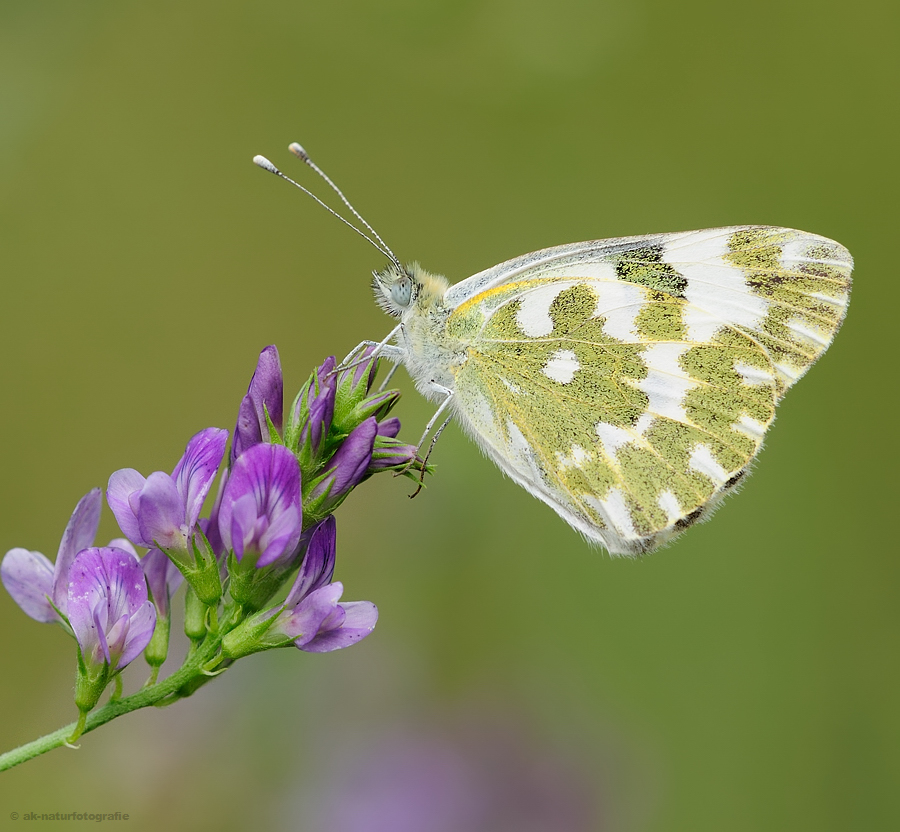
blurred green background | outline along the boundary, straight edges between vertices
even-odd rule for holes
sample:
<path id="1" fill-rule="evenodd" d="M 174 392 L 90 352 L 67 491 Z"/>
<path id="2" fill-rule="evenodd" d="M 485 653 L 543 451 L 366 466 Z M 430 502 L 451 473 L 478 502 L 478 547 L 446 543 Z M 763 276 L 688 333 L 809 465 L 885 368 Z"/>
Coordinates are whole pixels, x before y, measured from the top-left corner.
<path id="1" fill-rule="evenodd" d="M 0 776 L 0 819 L 17 812 L 129 812 L 128 828 L 396 830 L 879 830 L 900 828 L 900 709 L 897 704 L 898 558 L 889 526 L 896 497 L 897 255 L 898 16 L 888 2 L 666 2 L 662 0 L 413 2 L 3 2 L 0 6 L 0 258 L 2 271 L 0 552 L 18 545 L 54 555 L 77 498 L 121 467 L 170 470 L 191 434 L 211 424 L 231 428 L 261 347 L 278 344 L 290 396 L 316 363 L 392 326 L 372 302 L 367 277 L 383 258 L 303 196 L 250 164 L 259 152 L 322 194 L 325 189 L 285 148 L 301 141 L 399 255 L 456 280 L 531 249 L 577 240 L 745 223 L 783 224 L 830 236 L 849 246 L 858 267 L 849 318 L 828 355 L 789 396 L 742 494 L 666 550 L 634 563 L 591 550 L 561 520 L 506 479 L 453 427 L 434 453 L 437 475 L 413 502 L 408 482 L 383 477 L 356 493 L 339 512 L 338 573 L 349 598 L 372 599 L 382 612 L 375 634 L 356 648 L 326 657 L 284 650 L 247 659 L 198 695 L 167 710 L 133 714 L 84 738 L 78 752 L 61 749 Z M 59 629 L 31 622 L 3 592 L 0 748 L 12 747 L 73 720 L 73 646 Z M 382 822 L 422 772 L 433 775 L 423 820 Z M 413 442 L 432 411 L 401 371 L 403 435 Z M 117 533 L 108 511 L 99 538 Z"/>

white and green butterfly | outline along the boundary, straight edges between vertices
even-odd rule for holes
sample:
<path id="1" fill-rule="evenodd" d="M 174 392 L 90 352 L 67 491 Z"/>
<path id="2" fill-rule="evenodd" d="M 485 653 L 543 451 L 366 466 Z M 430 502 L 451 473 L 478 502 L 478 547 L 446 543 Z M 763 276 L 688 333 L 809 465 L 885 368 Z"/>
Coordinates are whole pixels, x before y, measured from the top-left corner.
<path id="1" fill-rule="evenodd" d="M 842 245 L 823 237 L 785 228 L 746 226 L 593 241 L 553 247 L 509 260 L 453 285 L 415 265 L 403 267 L 373 230 L 353 211 L 379 241 L 372 241 L 393 263 L 373 276 L 378 303 L 401 322 L 380 345 L 382 356 L 405 366 L 421 392 L 449 412 L 499 468 L 589 539 L 615 554 L 634 555 L 652 551 L 704 517 L 741 481 L 759 450 L 780 399 L 826 349 L 843 321 L 849 297 L 852 257 Z M 290 149 L 318 171 L 297 144 Z M 256 157 L 259 165 L 284 176 L 266 160 Z"/>

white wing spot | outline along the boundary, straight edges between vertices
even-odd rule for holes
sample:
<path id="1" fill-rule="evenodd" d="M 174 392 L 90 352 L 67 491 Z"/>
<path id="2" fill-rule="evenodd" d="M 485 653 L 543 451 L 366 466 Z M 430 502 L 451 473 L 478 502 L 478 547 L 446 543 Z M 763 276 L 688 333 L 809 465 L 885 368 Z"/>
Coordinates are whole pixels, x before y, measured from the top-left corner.
<path id="1" fill-rule="evenodd" d="M 678 362 L 679 357 L 690 348 L 685 343 L 659 342 L 650 345 L 644 350 L 641 357 L 647 366 L 648 372 L 646 377 L 635 383 L 635 387 L 648 394 L 648 413 L 671 419 L 686 424 L 691 424 L 683 407 L 687 391 L 696 385 L 695 381 L 688 377 Z"/>
<path id="2" fill-rule="evenodd" d="M 551 334 L 553 327 L 553 322 L 549 314 L 550 306 L 558 295 L 571 284 L 550 284 L 531 289 L 523 294 L 516 316 L 516 323 L 526 336 L 534 338 L 544 337 Z"/>
<path id="3" fill-rule="evenodd" d="M 786 378 L 790 384 L 797 380 L 803 373 L 803 370 L 782 362 L 780 363 L 774 363 L 773 365 L 777 372 Z"/>
<path id="4" fill-rule="evenodd" d="M 809 238 L 805 235 L 785 240 L 781 245 L 781 254 L 779 260 L 781 266 L 786 269 L 790 269 L 795 268 L 797 264 L 810 262 L 808 255 L 810 244 Z"/>
<path id="5" fill-rule="evenodd" d="M 724 484 L 728 478 L 728 474 L 718 461 L 715 459 L 709 446 L 704 444 L 698 444 L 692 452 L 689 462 L 689 467 L 693 470 L 711 479 L 718 487 Z"/>
<path id="6" fill-rule="evenodd" d="M 805 321 L 798 319 L 793 319 L 786 324 L 787 328 L 800 338 L 826 348 L 830 341 L 830 337 L 825 337 L 820 333 L 810 328 Z"/>
<path id="7" fill-rule="evenodd" d="M 811 292 L 807 293 L 809 298 L 841 308 L 846 307 L 848 300 L 846 293 L 837 290 L 834 295 L 830 295 L 818 292 Z"/>
<path id="8" fill-rule="evenodd" d="M 707 343 L 712 340 L 715 334 L 725 325 L 723 321 L 697 306 L 687 303 L 682 310 L 682 316 L 687 335 L 687 339 L 696 343 Z"/>
<path id="9" fill-rule="evenodd" d="M 662 510 L 666 513 L 668 523 L 671 524 L 680 518 L 684 513 L 678 500 L 674 493 L 670 490 L 666 490 L 661 493 L 658 498 L 657 503 Z"/>
<path id="10" fill-rule="evenodd" d="M 634 427 L 634 431 L 643 437 L 656 418 L 654 414 L 644 412 L 638 419 Z"/>
<path id="11" fill-rule="evenodd" d="M 610 490 L 607 499 L 600 501 L 611 524 L 623 537 L 628 538 L 636 537 L 634 526 L 630 511 L 625 501 L 624 495 L 621 489 L 615 488 Z"/>
<path id="12" fill-rule="evenodd" d="M 548 360 L 546 364 L 542 369 L 543 374 L 552 380 L 564 385 L 570 383 L 574 377 L 575 373 L 580 369 L 580 364 L 577 359 L 575 352 L 568 349 L 562 349 L 554 353 Z"/>
<path id="13" fill-rule="evenodd" d="M 741 377 L 746 385 L 750 386 L 765 385 L 769 385 L 773 383 L 773 375 L 767 370 L 750 365 L 740 361 L 736 361 L 734 365 L 734 369 Z"/>
<path id="14" fill-rule="evenodd" d="M 684 320 L 690 340 L 707 342 L 714 332 L 712 319 L 717 319 L 719 327 L 724 323 L 757 330 L 768 312 L 769 304 L 767 300 L 751 291 L 741 270 L 723 259 L 729 253 L 728 242 L 731 236 L 719 230 L 707 230 L 680 235 L 665 244 L 662 259 L 686 278 L 685 297 L 689 305 L 684 309 Z"/>
<path id="15" fill-rule="evenodd" d="M 635 329 L 635 320 L 641 309 L 648 301 L 643 287 L 619 281 L 598 286 L 595 282 L 591 287 L 598 294 L 598 303 L 591 317 L 606 317 L 603 327 L 604 333 L 613 338 L 628 343 L 640 342 L 642 340 Z M 614 278 L 614 269 L 610 266 Z"/>
<path id="16" fill-rule="evenodd" d="M 619 448 L 630 442 L 634 439 L 632 433 L 620 427 L 600 421 L 596 426 L 596 431 L 603 445 L 604 451 L 610 459 L 614 459 Z"/>
<path id="17" fill-rule="evenodd" d="M 766 431 L 767 426 L 745 414 L 742 414 L 738 421 L 734 424 L 733 429 L 738 430 L 757 442 L 761 441 Z"/>
<path id="18" fill-rule="evenodd" d="M 557 457 L 559 464 L 560 470 L 564 470 L 570 468 L 582 469 L 584 462 L 590 458 L 591 454 L 579 445 L 573 445 L 568 456 L 557 451 Z"/>

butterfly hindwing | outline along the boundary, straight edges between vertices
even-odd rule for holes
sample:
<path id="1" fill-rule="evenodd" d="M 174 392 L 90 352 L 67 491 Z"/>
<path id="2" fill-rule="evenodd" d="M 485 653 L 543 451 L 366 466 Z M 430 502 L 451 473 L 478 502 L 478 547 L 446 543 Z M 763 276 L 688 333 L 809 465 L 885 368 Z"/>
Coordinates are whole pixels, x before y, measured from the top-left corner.
<path id="1" fill-rule="evenodd" d="M 849 290 L 850 256 L 843 247 L 824 238 L 785 229 L 744 227 L 576 244 L 538 252 L 497 266 L 449 289 L 444 298 L 455 307 L 447 322 L 447 337 L 466 344 L 468 358 L 455 371 L 455 408 L 465 427 L 504 470 L 590 538 L 617 553 L 637 553 L 655 548 L 695 521 L 739 480 L 759 448 L 779 397 L 826 348 L 843 317 Z"/>

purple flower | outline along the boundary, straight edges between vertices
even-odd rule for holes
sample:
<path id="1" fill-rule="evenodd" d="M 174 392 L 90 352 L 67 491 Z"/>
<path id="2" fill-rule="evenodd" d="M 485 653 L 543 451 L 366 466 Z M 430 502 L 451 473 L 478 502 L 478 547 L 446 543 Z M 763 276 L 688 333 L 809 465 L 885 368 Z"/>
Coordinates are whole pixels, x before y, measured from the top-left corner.
<path id="1" fill-rule="evenodd" d="M 379 422 L 377 432 L 379 437 L 396 438 L 399 433 L 401 426 L 400 420 L 396 417 L 391 417 Z"/>
<path id="2" fill-rule="evenodd" d="M 275 346 L 271 345 L 262 350 L 247 393 L 241 403 L 233 440 L 231 454 L 232 461 L 251 446 L 263 442 L 267 442 L 270 434 L 266 414 L 276 429 L 280 431 L 282 427 L 283 409 L 283 378 L 278 352 Z"/>
<path id="3" fill-rule="evenodd" d="M 346 438 L 326 465 L 326 474 L 314 487 L 310 496 L 313 500 L 325 498 L 332 507 L 356 486 L 365 476 L 370 464 L 379 423 L 374 417 L 370 417 L 356 427 Z"/>
<path id="4" fill-rule="evenodd" d="M 199 519 L 199 526 L 206 537 L 215 556 L 220 560 L 225 551 L 225 546 L 220 536 L 218 521 L 220 507 L 226 484 L 227 484 L 229 472 L 227 468 L 220 477 L 218 492 L 215 499 L 208 519 Z"/>
<path id="5" fill-rule="evenodd" d="M 145 478 L 134 469 L 121 469 L 110 477 L 107 493 L 107 500 L 125 536 L 138 545 L 186 554 L 191 551 L 191 541 L 203 504 L 222 459 L 228 434 L 224 429 L 208 428 L 193 436 L 171 476 L 162 472 L 156 472 Z"/>
<path id="6" fill-rule="evenodd" d="M 0 566 L 0 575 L 5 588 L 27 615 L 43 623 L 60 621 L 57 609 L 64 617 L 67 612 L 67 589 L 69 569 L 77 553 L 93 544 L 99 523 L 102 500 L 100 489 L 93 489 L 79 501 L 64 531 L 54 568 L 44 555 L 39 552 L 16 548 L 7 552 Z"/>
<path id="7" fill-rule="evenodd" d="M 311 537 L 305 558 L 292 588 L 271 627 L 271 636 L 283 635 L 305 652 L 328 652 L 347 647 L 366 637 L 374 629 L 378 614 L 376 605 L 366 601 L 338 603 L 344 589 L 340 582 L 330 583 L 334 568 L 336 544 L 336 525 L 333 516 L 329 516 L 317 526 Z"/>
<path id="8" fill-rule="evenodd" d="M 226 548 L 233 551 L 236 559 L 240 562 L 249 551 L 258 556 L 256 567 L 281 565 L 293 556 L 299 542 L 302 530 L 302 508 L 300 496 L 300 469 L 295 455 L 281 444 L 258 444 L 251 447 L 238 457 L 231 470 L 223 492 L 218 515 L 219 532 Z"/>
<path id="9" fill-rule="evenodd" d="M 335 408 L 336 376 L 333 372 L 336 365 L 335 357 L 329 356 L 317 370 L 295 401 L 292 414 L 292 423 L 299 432 L 297 446 L 304 449 L 305 456 L 311 460 L 318 459 L 331 427 Z"/>
<path id="10" fill-rule="evenodd" d="M 183 575 L 172 561 L 161 549 L 155 548 L 150 550 L 140 562 L 145 576 L 151 598 L 160 616 L 167 616 L 169 609 L 169 601 L 184 579 Z M 111 546 L 117 546 L 120 541 L 112 541 Z"/>
<path id="11" fill-rule="evenodd" d="M 404 444 L 397 440 L 387 437 L 383 437 L 379 434 L 376 441 L 371 461 L 367 472 L 367 476 L 383 470 L 403 470 L 417 459 L 417 447 L 410 445 Z"/>
<path id="12" fill-rule="evenodd" d="M 148 599 L 146 583 L 139 559 L 132 553 L 118 548 L 86 548 L 76 555 L 69 572 L 68 595 L 68 616 L 86 665 L 93 668 L 107 666 L 113 672 L 121 670 L 140 654 L 150 641 L 156 624 L 156 609 Z"/>

